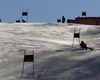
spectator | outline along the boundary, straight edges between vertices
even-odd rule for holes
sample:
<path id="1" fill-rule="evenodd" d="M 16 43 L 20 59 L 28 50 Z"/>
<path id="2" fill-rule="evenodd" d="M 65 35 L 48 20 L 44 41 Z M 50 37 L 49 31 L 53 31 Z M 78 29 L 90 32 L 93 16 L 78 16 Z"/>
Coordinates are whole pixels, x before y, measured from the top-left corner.
<path id="1" fill-rule="evenodd" d="M 65 17 L 63 15 L 62 17 L 62 23 L 66 22 L 65 21 Z"/>

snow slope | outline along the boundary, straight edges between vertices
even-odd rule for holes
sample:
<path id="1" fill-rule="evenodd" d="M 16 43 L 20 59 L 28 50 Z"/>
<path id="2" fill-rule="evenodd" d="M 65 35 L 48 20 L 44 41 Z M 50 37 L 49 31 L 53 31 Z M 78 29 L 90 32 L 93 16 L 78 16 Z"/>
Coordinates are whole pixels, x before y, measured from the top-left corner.
<path id="1" fill-rule="evenodd" d="M 0 23 L 0 80 L 98 80 L 100 79 L 99 75 L 100 75 L 100 31 L 100 26 L 72 24 L 52 23 Z M 73 32 L 74 28 L 79 29 L 81 29 L 81 40 L 85 41 L 89 47 L 93 47 L 94 49 L 93 51 L 89 50 L 80 50 L 79 48 L 79 44 L 78 39 L 75 39 L 75 45 L 72 49 L 73 36 Z M 32 70 L 33 72 L 32 63 L 25 63 L 24 77 L 22 77 L 22 67 L 24 55 L 23 50 L 26 50 L 27 54 L 32 54 L 33 49 L 35 52 L 35 74 L 33 79 Z"/>

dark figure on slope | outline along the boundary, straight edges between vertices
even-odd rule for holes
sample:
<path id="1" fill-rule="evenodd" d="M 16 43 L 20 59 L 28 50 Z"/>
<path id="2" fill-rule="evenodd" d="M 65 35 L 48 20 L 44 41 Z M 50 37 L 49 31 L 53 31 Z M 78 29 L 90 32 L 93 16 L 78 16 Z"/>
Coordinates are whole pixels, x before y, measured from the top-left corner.
<path id="1" fill-rule="evenodd" d="M 87 51 L 87 45 L 83 42 L 85 41 L 81 41 L 80 46 L 82 49 L 86 49 Z"/>
<path id="2" fill-rule="evenodd" d="M 66 22 L 65 21 L 65 17 L 63 15 L 62 17 L 62 23 Z"/>
<path id="3" fill-rule="evenodd" d="M 87 50 L 88 49 L 93 50 L 93 48 L 87 47 L 87 44 L 83 42 L 85 41 L 81 41 L 80 46 L 81 48 Z"/>

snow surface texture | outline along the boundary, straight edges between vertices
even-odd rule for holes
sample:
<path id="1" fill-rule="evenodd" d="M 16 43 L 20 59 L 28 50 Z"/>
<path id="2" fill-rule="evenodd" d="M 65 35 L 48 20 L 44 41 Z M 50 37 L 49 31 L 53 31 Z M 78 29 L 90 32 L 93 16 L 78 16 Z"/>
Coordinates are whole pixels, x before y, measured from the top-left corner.
<path id="1" fill-rule="evenodd" d="M 77 24 L 73 24 L 51 23 L 0 23 L 0 80 L 100 80 L 100 26 L 82 25 Z M 89 50 L 80 50 L 79 45 L 78 39 L 75 39 L 75 44 L 73 48 L 72 49 L 73 35 L 74 28 L 79 29 L 81 29 L 81 40 L 83 40 L 89 47 L 93 47 L 94 49 L 93 51 Z M 34 50 L 35 54 L 34 53 L 35 61 L 35 65 L 34 70 L 35 68 L 34 76 L 33 78 L 32 72 L 33 66 L 32 62 L 26 63 L 25 64 L 24 75 L 22 78 L 22 67 L 24 55 L 23 50 L 26 50 L 27 54 L 32 54 L 32 50 Z"/>

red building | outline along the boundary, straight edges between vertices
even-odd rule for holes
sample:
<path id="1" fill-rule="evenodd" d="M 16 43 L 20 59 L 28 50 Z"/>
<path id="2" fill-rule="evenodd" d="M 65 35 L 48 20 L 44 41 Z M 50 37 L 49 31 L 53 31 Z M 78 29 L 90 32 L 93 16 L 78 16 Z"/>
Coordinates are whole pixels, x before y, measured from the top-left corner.
<path id="1" fill-rule="evenodd" d="M 95 25 L 100 25 L 100 17 L 78 17 L 76 18 L 75 19 L 75 20 L 68 19 L 67 22 L 68 23 L 75 23 L 82 24 Z"/>
<path id="2" fill-rule="evenodd" d="M 100 17 L 86 17 L 86 12 L 82 12 L 82 16 L 85 16 L 83 17 L 78 17 L 73 20 L 74 19 L 69 19 L 68 18 L 67 23 L 75 23 L 82 24 L 95 25 L 100 25 Z"/>

